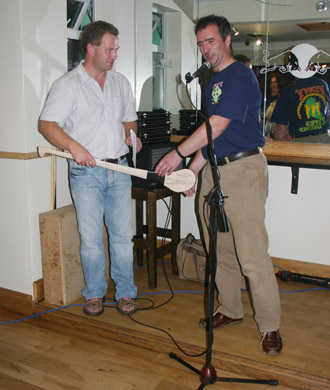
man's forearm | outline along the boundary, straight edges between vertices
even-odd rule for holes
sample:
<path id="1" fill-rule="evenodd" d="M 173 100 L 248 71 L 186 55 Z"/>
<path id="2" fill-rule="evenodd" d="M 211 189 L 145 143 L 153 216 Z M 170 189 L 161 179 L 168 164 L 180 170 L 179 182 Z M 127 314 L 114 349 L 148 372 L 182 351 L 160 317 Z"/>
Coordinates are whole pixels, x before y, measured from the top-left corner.
<path id="1" fill-rule="evenodd" d="M 44 136 L 46 140 L 56 147 L 66 150 L 71 151 L 72 145 L 75 141 L 63 131 L 63 129 L 55 122 L 39 120 L 38 127 L 39 132 Z"/>
<path id="2" fill-rule="evenodd" d="M 203 123 L 192 135 L 181 144 L 179 148 L 182 155 L 187 156 L 195 152 L 208 144 L 208 136 L 206 127 L 206 123 Z M 228 126 L 230 122 L 230 119 L 214 115 L 209 118 L 210 122 L 210 125 L 212 129 L 212 138 L 215 139 L 221 135 L 225 130 Z"/>
<path id="3" fill-rule="evenodd" d="M 74 161 L 80 165 L 88 166 L 95 166 L 96 164 L 93 156 L 78 142 L 73 139 L 63 131 L 63 129 L 55 122 L 44 121 L 40 120 L 38 125 L 38 129 L 41 134 L 53 145 L 61 149 L 67 150 L 72 154 Z"/>
<path id="4" fill-rule="evenodd" d="M 275 125 L 274 136 L 274 140 L 280 141 L 284 141 L 292 139 L 291 138 L 288 131 L 288 126 L 286 125 L 281 124 L 277 124 Z"/>
<path id="5" fill-rule="evenodd" d="M 123 122 L 123 124 L 125 132 L 125 138 L 128 138 L 130 136 L 130 132 L 131 128 L 136 134 L 137 132 L 137 121 L 134 121 L 130 122 Z"/>
<path id="6" fill-rule="evenodd" d="M 193 171 L 196 176 L 199 174 L 199 173 L 203 168 L 206 165 L 207 161 L 204 157 L 200 148 L 196 153 L 194 158 L 193 159 L 193 160 L 189 166 L 189 169 Z"/>

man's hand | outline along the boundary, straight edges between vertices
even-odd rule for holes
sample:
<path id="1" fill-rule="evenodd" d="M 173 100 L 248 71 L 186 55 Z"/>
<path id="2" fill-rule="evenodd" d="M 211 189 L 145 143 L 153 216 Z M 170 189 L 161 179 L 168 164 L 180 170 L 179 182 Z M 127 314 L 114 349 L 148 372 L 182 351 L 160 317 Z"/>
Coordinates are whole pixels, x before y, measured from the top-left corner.
<path id="1" fill-rule="evenodd" d="M 156 170 L 155 168 L 155 173 L 160 176 L 164 176 L 167 174 L 171 174 L 180 164 L 182 160 L 175 150 L 172 150 L 162 158 L 160 162 L 157 165 Z"/>
<path id="2" fill-rule="evenodd" d="M 88 167 L 94 167 L 96 166 L 96 162 L 92 155 L 82 146 L 78 143 L 75 144 L 71 146 L 73 147 L 69 150 L 72 155 L 75 162 L 80 165 Z"/>
<path id="3" fill-rule="evenodd" d="M 196 181 L 194 185 L 194 186 L 189 189 L 190 190 L 184 191 L 184 193 L 187 197 L 191 197 L 191 196 L 195 195 L 196 191 Z"/>
<path id="4" fill-rule="evenodd" d="M 136 152 L 138 153 L 142 148 L 142 143 L 140 138 L 138 137 L 136 137 Z M 126 138 L 125 142 L 127 146 L 133 147 L 133 145 L 132 140 L 130 135 Z"/>

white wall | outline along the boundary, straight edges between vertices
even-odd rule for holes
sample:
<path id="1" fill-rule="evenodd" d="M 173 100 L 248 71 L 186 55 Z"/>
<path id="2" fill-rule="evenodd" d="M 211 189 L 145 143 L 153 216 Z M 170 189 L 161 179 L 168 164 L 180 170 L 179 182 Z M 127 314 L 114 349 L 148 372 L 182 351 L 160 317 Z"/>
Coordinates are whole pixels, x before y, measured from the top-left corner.
<path id="1" fill-rule="evenodd" d="M 65 72 L 67 67 L 66 40 L 66 0 L 3 0 L 1 4 L 0 29 L 3 39 L 0 61 L 0 78 L 1 82 L 0 151 L 5 152 L 16 152 L 27 153 L 36 151 L 37 145 L 48 145 L 37 131 L 37 120 L 48 91 L 53 81 Z M 51 189 L 51 158 L 25 160 L 1 159 L 0 165 L 1 190 L 0 195 L 1 213 L 0 236 L 1 253 L 0 272 L 0 287 L 32 295 L 33 282 L 42 277 L 39 224 L 39 214 L 50 209 Z M 270 255 L 330 265 L 326 236 L 330 207 L 327 200 L 330 189 L 329 171 L 301 170 L 298 195 L 290 195 L 291 177 L 289 168 L 270 167 L 270 195 L 267 204 L 267 225 L 270 235 Z M 120 33 L 120 50 L 116 68 L 127 76 L 132 84 L 138 101 L 143 84 L 152 74 L 150 50 L 150 40 L 152 0 L 97 0 L 97 16 L 118 26 Z M 183 80 L 186 73 L 196 69 L 196 46 L 192 23 L 184 13 L 181 19 L 182 52 L 181 65 L 181 76 Z M 59 158 L 57 162 L 57 208 L 71 203 L 67 182 L 67 171 L 66 162 Z M 182 237 L 190 232 L 199 235 L 194 214 L 194 199 L 182 198 Z M 178 12 L 178 1 L 165 0 L 157 2 Z M 135 12 L 140 24 L 135 22 Z"/>
<path id="2" fill-rule="evenodd" d="M 37 120 L 51 84 L 67 70 L 66 19 L 66 0 L 3 0 L 1 5 L 0 30 L 4 39 L 3 46 L 3 54 L 0 59 L 1 94 L 0 99 L 2 110 L 0 118 L 0 151 L 5 152 L 19 152 L 24 153 L 35 152 L 38 145 L 48 145 L 37 130 Z M 42 278 L 42 269 L 39 226 L 39 214 L 50 210 L 51 198 L 51 158 L 26 160 L 0 159 L 0 177 L 2 185 L 0 196 L 1 211 L 0 238 L 1 247 L 0 278 L 0 287 L 33 295 L 33 282 Z M 96 18 L 106 20 L 117 26 L 120 31 L 120 49 L 116 69 L 128 77 L 138 98 L 145 79 L 152 77 L 151 49 L 151 20 L 152 0 L 96 0 Z M 67 167 L 65 159 L 57 159 L 56 190 L 57 208 L 71 203 L 67 180 Z M 191 46 L 184 48 L 183 72 L 189 71 L 187 67 L 193 66 L 196 62 L 195 57 L 189 62 L 187 58 L 191 57 Z M 191 34 L 191 23 L 185 15 L 181 26 L 183 35 Z M 166 0 L 163 5 L 179 10 L 175 3 Z M 137 27 L 135 21 L 135 13 L 141 22 Z M 142 69 L 146 71 L 142 77 L 136 77 Z M 137 49 L 136 36 L 139 37 L 139 45 Z"/>
<path id="3" fill-rule="evenodd" d="M 136 72 L 135 64 L 136 62 L 135 33 L 136 29 L 135 18 L 135 0 L 127 0 L 123 1 L 115 0 L 96 0 L 96 4 L 95 8 L 96 12 L 95 17 L 96 20 L 105 20 L 115 25 L 119 31 L 119 42 L 120 48 L 118 52 L 118 58 L 115 63 L 114 69 L 124 74 L 129 80 L 135 92 L 136 88 L 135 84 L 136 80 L 135 76 Z"/>
<path id="4" fill-rule="evenodd" d="M 266 207 L 266 225 L 268 229 L 270 240 L 269 252 L 271 256 L 322 264 L 330 265 L 330 257 L 328 240 L 330 207 L 329 203 L 330 185 L 330 170 L 320 170 L 304 168 L 299 170 L 298 190 L 298 194 L 291 194 L 291 168 L 287 167 L 269 166 L 270 178 L 269 195 Z"/>
<path id="5" fill-rule="evenodd" d="M 37 131 L 37 119 L 50 84 L 50 80 L 62 74 L 66 67 L 66 47 L 62 43 L 65 39 L 66 0 L 32 0 L 28 2 L 18 0 L 2 1 L 0 30 L 3 37 L 2 54 L 0 61 L 1 95 L 0 138 L 0 150 L 8 152 L 33 152 L 42 141 Z M 20 160 L 0 159 L 0 175 L 2 190 L 0 195 L 1 211 L 1 241 L 0 286 L 32 295 L 32 281 L 42 278 L 38 214 L 49 209 L 50 199 L 50 160 Z"/>

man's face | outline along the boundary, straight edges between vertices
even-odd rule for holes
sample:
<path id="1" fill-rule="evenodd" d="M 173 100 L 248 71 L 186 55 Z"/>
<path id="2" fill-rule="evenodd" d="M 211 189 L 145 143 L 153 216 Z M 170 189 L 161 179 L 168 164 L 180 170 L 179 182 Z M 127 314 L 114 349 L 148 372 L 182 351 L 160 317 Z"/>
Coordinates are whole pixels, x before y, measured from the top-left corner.
<path id="1" fill-rule="evenodd" d="M 226 37 L 225 42 L 219 32 L 218 26 L 210 23 L 205 29 L 201 30 L 196 33 L 197 43 L 201 53 L 208 62 L 210 62 L 212 69 L 216 72 L 221 70 L 221 66 L 227 58 L 231 55 L 230 46 L 231 40 L 230 35 Z"/>
<path id="2" fill-rule="evenodd" d="M 112 69 L 114 63 L 117 58 L 117 52 L 119 48 L 119 42 L 118 37 L 113 35 L 107 32 L 102 38 L 100 46 L 92 45 L 92 53 L 93 63 L 96 68 L 101 71 L 107 71 Z"/>
<path id="3" fill-rule="evenodd" d="M 272 93 L 276 93 L 279 92 L 278 89 L 278 85 L 276 77 L 272 77 L 270 83 L 270 85 Z"/>

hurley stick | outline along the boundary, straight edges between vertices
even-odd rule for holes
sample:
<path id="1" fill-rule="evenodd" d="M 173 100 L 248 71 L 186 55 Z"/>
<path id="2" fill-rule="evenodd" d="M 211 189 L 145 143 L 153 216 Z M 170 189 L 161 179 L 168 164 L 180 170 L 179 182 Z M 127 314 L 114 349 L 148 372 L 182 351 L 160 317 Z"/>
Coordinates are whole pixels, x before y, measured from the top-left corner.
<path id="1" fill-rule="evenodd" d="M 174 192 L 183 192 L 189 190 L 195 183 L 195 176 L 193 172 L 189 169 L 185 169 L 174 171 L 171 175 L 159 176 L 155 173 L 150 171 L 120 165 L 106 162 L 98 160 L 96 160 L 96 165 L 103 168 L 123 173 L 141 178 L 149 181 L 156 182 L 163 185 L 168 188 Z M 67 152 L 63 152 L 59 150 L 42 147 L 38 146 L 37 150 L 40 157 L 44 157 L 46 155 L 54 155 L 65 158 L 69 159 L 73 159 L 72 155 Z"/>

